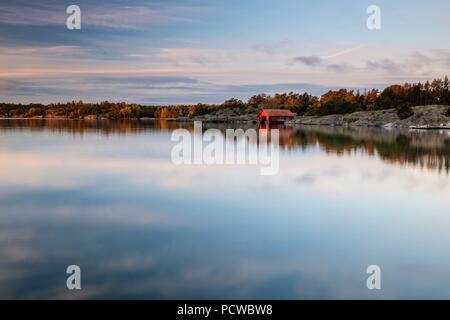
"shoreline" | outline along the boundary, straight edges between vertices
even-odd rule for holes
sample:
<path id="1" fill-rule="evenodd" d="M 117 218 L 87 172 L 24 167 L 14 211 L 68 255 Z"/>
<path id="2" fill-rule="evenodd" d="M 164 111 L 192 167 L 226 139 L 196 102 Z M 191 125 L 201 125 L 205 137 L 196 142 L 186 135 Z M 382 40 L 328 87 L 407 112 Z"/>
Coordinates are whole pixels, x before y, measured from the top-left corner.
<path id="1" fill-rule="evenodd" d="M 394 109 L 370 111 L 361 111 L 349 114 L 338 114 L 322 116 L 297 116 L 291 121 L 280 124 L 288 126 L 295 125 L 322 126 L 349 127 L 363 127 L 398 128 L 406 128 L 422 130 L 427 130 L 450 129 L 450 117 L 444 114 L 447 106 L 439 105 L 432 105 L 430 106 L 417 106 L 413 108 L 414 114 L 410 117 L 404 120 L 399 119 Z M 157 121 L 180 122 L 188 123 L 196 121 L 201 121 L 205 123 L 248 123 L 258 124 L 256 113 L 243 115 L 235 116 L 208 114 L 191 118 L 186 117 L 172 118 L 152 118 L 148 117 L 136 118 L 124 118 L 118 119 L 101 116 L 89 115 L 82 118 L 54 117 L 0 117 L 1 120 L 47 120 L 51 121 L 55 120 L 90 121 Z"/>

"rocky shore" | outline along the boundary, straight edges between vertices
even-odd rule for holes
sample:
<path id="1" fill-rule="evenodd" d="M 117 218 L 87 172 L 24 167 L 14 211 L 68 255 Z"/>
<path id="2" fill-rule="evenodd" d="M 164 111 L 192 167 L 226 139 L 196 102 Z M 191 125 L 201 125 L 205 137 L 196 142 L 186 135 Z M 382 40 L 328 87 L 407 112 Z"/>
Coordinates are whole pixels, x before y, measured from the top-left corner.
<path id="1" fill-rule="evenodd" d="M 440 105 L 432 105 L 430 106 L 417 106 L 413 108 L 414 114 L 410 117 L 406 119 L 399 119 L 395 109 L 372 111 L 361 111 L 350 114 L 319 116 L 298 116 L 292 121 L 286 124 L 314 125 L 327 126 L 343 126 L 366 127 L 383 127 L 406 128 L 414 127 L 431 128 L 441 127 L 442 128 L 450 128 L 450 117 L 446 116 L 445 114 L 448 107 Z M 258 111 L 256 109 L 244 114 L 227 114 L 222 112 L 222 114 L 209 114 L 191 119 L 183 119 L 187 121 L 198 120 L 205 122 L 256 122 L 258 117 Z"/>
<path id="2" fill-rule="evenodd" d="M 440 105 L 432 105 L 428 106 L 417 106 L 413 108 L 414 113 L 411 117 L 401 120 L 394 109 L 371 111 L 361 111 L 350 114 L 346 114 L 319 116 L 296 116 L 294 120 L 286 123 L 286 125 L 334 126 L 353 127 L 375 127 L 398 128 L 406 128 L 429 129 L 434 128 L 450 129 L 450 118 L 446 113 L 449 107 Z M 170 121 L 184 122 L 201 121 L 207 123 L 257 123 L 259 113 L 261 109 L 254 107 L 248 107 L 244 109 L 236 108 L 236 110 L 232 108 L 210 113 L 192 118 L 185 117 L 171 118 L 167 118 L 163 120 Z M 108 120 L 108 118 L 91 115 L 76 120 L 88 120 L 92 121 L 101 120 Z M 44 118 L 40 116 L 31 118 L 38 119 L 44 119 L 61 120 L 66 118 L 59 116 L 47 116 Z M 140 118 L 140 120 L 162 120 L 157 118 Z M 131 118 L 129 120 L 139 120 Z"/>
<path id="3" fill-rule="evenodd" d="M 413 108 L 414 114 L 409 118 L 401 120 L 397 115 L 396 110 L 363 111 L 350 114 L 340 115 L 331 115 L 319 117 L 309 116 L 298 117 L 293 121 L 295 124 L 312 125 L 345 126 L 376 127 L 389 127 L 408 128 L 413 126 L 422 127 L 443 127 L 450 126 L 450 117 L 445 115 L 447 108 L 446 106 L 436 105 L 430 106 L 417 106 Z"/>

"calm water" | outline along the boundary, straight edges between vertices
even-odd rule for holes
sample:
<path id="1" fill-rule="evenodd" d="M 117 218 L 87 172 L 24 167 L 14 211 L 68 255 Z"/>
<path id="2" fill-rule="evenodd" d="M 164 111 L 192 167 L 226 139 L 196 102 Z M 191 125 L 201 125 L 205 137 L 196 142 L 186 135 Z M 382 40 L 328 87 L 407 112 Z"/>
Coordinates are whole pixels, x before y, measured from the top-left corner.
<path id="1" fill-rule="evenodd" d="M 260 176 L 258 166 L 174 166 L 170 160 L 170 133 L 179 125 L 172 123 L 41 121 L 0 120 L 0 298 L 238 298 L 298 299 L 321 298 L 450 298 L 450 134 L 446 132 L 414 132 L 371 129 L 315 128 L 296 127 L 281 129 L 280 172 L 273 176 Z M 75 292 L 66 290 L 66 266 L 78 264 L 82 271 L 82 290 Z M 366 267 L 374 263 L 382 268 L 382 291 L 369 291 L 366 287 Z"/>

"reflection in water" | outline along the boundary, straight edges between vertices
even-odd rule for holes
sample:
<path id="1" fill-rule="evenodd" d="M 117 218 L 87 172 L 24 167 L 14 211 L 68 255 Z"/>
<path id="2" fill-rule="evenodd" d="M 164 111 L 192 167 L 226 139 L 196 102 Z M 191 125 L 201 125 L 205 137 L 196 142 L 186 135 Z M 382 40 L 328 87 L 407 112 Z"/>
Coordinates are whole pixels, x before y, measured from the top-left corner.
<path id="1" fill-rule="evenodd" d="M 423 168 L 436 169 L 440 172 L 444 170 L 448 175 L 450 168 L 450 135 L 445 131 L 431 131 L 427 132 L 407 131 L 389 131 L 380 129 L 320 128 L 298 128 L 287 139 L 282 140 L 281 144 L 294 149 L 298 147 L 318 144 L 325 152 L 339 154 L 350 154 L 356 152 L 361 152 L 369 156 L 374 156 L 378 155 L 381 159 L 394 163 L 398 163 L 402 165 L 409 164 Z"/>
<path id="2" fill-rule="evenodd" d="M 280 133 L 280 146 L 287 150 L 300 148 L 305 149 L 309 147 L 318 145 L 327 153 L 332 153 L 340 155 L 361 152 L 368 156 L 378 156 L 383 160 L 404 165 L 411 165 L 444 171 L 448 174 L 450 170 L 450 131 L 433 131 L 386 130 L 373 128 L 316 127 L 310 126 L 293 127 L 280 125 L 274 125 L 270 127 L 262 126 L 258 128 L 262 130 L 278 129 Z M 82 135 L 87 132 L 95 132 L 106 135 L 113 134 L 138 134 L 143 130 L 163 131 L 168 132 L 183 127 L 193 132 L 193 124 L 170 121 L 113 121 L 103 120 L 95 121 L 19 119 L 5 119 L 0 121 L 0 130 L 14 129 L 39 130 L 49 130 L 53 132 L 69 132 L 75 135 Z M 203 123 L 203 131 L 212 128 L 219 128 L 225 136 L 225 130 L 230 127 L 229 124 L 213 124 Z M 230 126 L 245 129 L 255 128 L 255 125 L 249 124 L 237 125 Z"/>
<path id="3" fill-rule="evenodd" d="M 447 246 L 450 239 L 449 191 L 449 135 L 445 132 L 417 132 L 371 129 L 300 127 L 280 127 L 280 172 L 276 176 L 262 177 L 257 169 L 246 166 L 174 166 L 170 160 L 170 131 L 181 126 L 192 131 L 192 123 L 140 121 L 116 122 L 110 121 L 0 120 L 0 298 L 326 298 L 450 298 L 450 259 Z M 82 269 L 82 290 L 77 293 L 65 289 L 65 268 L 71 264 L 78 264 Z M 366 266 L 377 263 L 382 269 L 382 291 L 376 292 L 366 290 Z M 213 127 L 225 130 L 226 125 L 203 125 L 204 130 Z"/>

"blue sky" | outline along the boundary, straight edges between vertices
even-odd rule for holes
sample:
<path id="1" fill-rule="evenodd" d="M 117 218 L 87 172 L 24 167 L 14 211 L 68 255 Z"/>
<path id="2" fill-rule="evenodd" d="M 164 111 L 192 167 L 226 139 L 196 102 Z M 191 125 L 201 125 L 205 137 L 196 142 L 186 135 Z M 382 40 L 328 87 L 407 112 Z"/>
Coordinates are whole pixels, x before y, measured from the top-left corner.
<path id="1" fill-rule="evenodd" d="M 450 22 L 446 16 L 450 10 L 450 2 L 446 0 L 414 1 L 356 0 L 324 0 L 320 1 L 264 0 L 183 1 L 177 0 L 152 1 L 136 0 L 20 1 L 2 0 L 0 8 L 0 96 L 2 101 L 27 103 L 32 102 L 46 103 L 73 100 L 97 101 L 106 100 L 136 102 L 148 104 L 172 103 L 220 102 L 232 96 L 244 99 L 259 92 L 307 91 L 319 95 L 326 90 L 339 87 L 358 88 L 383 87 L 388 84 L 429 79 L 450 74 L 450 44 L 447 40 L 450 29 Z M 81 30 L 67 30 L 65 23 L 67 18 L 66 7 L 75 3 L 81 7 Z M 371 3 L 381 7 L 382 30 L 370 30 L 366 28 L 367 8 Z"/>

